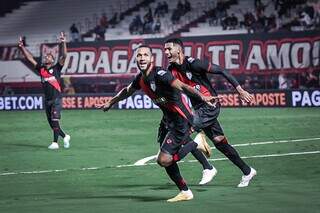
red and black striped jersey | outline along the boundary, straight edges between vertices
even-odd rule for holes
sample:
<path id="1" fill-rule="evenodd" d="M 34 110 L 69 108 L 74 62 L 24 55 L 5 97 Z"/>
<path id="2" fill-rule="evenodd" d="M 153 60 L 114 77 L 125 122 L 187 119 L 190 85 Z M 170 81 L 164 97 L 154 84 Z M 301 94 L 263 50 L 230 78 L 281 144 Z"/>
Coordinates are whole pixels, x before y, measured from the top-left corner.
<path id="1" fill-rule="evenodd" d="M 58 62 L 57 64 L 53 66 L 48 69 L 43 65 L 38 65 L 36 66 L 36 70 L 39 74 L 41 78 L 41 81 L 44 92 L 45 98 L 45 100 L 52 100 L 60 96 L 62 88 L 61 87 L 61 71 L 62 67 Z"/>
<path id="2" fill-rule="evenodd" d="M 170 64 L 168 68 L 171 72 L 173 76 L 186 84 L 193 87 L 206 96 L 216 96 L 217 94 L 214 88 L 213 88 L 207 75 L 208 73 L 215 74 L 223 75 L 228 82 L 232 84 L 235 89 L 240 83 L 229 73 L 229 71 L 217 65 L 210 63 L 206 60 L 195 59 L 191 57 L 185 57 L 184 61 L 181 65 L 174 63 Z M 190 99 L 193 107 L 197 108 L 206 103 L 196 98 L 191 96 Z"/>
<path id="3" fill-rule="evenodd" d="M 200 61 L 199 59 L 195 59 L 191 57 L 185 57 L 184 61 L 181 65 L 174 63 L 170 64 L 168 68 L 171 72 L 173 76 L 186 84 L 193 87 L 204 95 L 207 96 L 216 96 L 217 94 L 215 90 L 213 88 L 207 76 L 207 74 L 211 68 L 210 63 L 209 63 L 205 61 Z M 197 98 L 190 96 L 192 97 L 189 97 L 192 104 L 195 107 L 199 105 L 205 103 Z"/>
<path id="4" fill-rule="evenodd" d="M 179 114 L 182 117 L 186 119 L 192 124 L 192 112 L 190 108 L 182 94 L 179 90 L 172 87 L 172 83 L 176 80 L 172 74 L 166 70 L 165 70 L 160 67 L 154 67 L 148 76 L 144 77 L 141 72 L 135 78 L 132 83 L 133 88 L 144 91 L 144 93 L 150 97 L 153 101 L 163 112 L 165 116 L 170 116 L 170 114 L 175 113 Z"/>

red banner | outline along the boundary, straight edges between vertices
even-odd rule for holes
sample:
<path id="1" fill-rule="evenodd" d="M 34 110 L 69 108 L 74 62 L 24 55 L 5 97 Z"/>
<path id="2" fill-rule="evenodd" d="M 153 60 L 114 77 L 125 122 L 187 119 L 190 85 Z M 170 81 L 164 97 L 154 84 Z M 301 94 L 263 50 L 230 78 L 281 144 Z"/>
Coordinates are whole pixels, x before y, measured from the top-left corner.
<path id="1" fill-rule="evenodd" d="M 235 73 L 251 73 L 260 74 L 275 73 L 280 71 L 295 72 L 305 71 L 307 69 L 315 69 L 320 67 L 320 39 L 319 32 L 315 31 L 309 32 L 281 33 L 259 34 L 250 34 L 215 36 L 191 37 L 183 37 L 185 54 L 192 57 L 206 59 L 225 68 L 230 70 Z M 63 71 L 65 75 L 74 76 L 89 76 L 132 75 L 137 73 L 134 51 L 139 44 L 144 43 L 149 44 L 152 48 L 156 65 L 166 67 L 167 61 L 163 51 L 164 39 L 150 39 L 146 40 L 127 40 L 79 43 L 72 43 L 68 44 L 68 56 Z M 47 44 L 42 46 L 43 54 L 55 48 L 55 44 Z"/>

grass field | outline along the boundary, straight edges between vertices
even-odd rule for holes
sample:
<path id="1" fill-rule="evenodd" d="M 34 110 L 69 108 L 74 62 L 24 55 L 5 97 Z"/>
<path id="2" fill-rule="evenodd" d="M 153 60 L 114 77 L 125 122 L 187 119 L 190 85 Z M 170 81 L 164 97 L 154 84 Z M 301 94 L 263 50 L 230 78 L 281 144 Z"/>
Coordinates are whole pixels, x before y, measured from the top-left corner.
<path id="1" fill-rule="evenodd" d="M 67 212 L 81 213 L 86 212 L 104 212 L 147 213 L 178 212 L 182 213 L 231 212 L 241 213 L 256 212 L 268 212 L 295 213 L 320 212 L 320 108 L 306 109 L 258 109 L 223 109 L 220 119 L 231 144 L 235 145 L 241 155 L 248 158 L 244 159 L 257 170 L 258 174 L 249 187 L 240 189 L 235 187 L 240 182 L 241 172 L 221 155 L 217 150 L 213 150 L 212 162 L 219 171 L 213 182 L 206 186 L 197 186 L 201 176 L 201 167 L 190 155 L 180 164 L 182 173 L 193 191 L 195 197 L 192 201 L 176 203 L 167 203 L 166 200 L 179 192 L 166 175 L 164 170 L 152 162 L 144 166 L 131 166 L 138 160 L 156 154 L 158 147 L 156 140 L 156 133 L 161 113 L 155 110 L 145 111 L 141 110 L 133 111 L 114 110 L 107 113 L 99 111 L 63 111 L 62 128 L 72 136 L 71 148 L 67 150 L 62 148 L 56 151 L 51 151 L 47 149 L 52 137 L 43 111 L 23 112 L 0 112 L 0 213 L 17 212 L 44 212 L 48 213 Z M 249 142 L 268 142 L 248 145 Z"/>

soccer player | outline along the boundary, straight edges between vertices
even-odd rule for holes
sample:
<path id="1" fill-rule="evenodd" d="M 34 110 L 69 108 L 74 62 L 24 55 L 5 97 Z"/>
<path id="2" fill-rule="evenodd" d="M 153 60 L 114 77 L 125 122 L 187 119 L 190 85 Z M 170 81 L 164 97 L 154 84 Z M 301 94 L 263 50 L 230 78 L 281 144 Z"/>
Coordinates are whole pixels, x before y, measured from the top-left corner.
<path id="1" fill-rule="evenodd" d="M 185 57 L 183 51 L 183 44 L 181 40 L 177 38 L 167 39 L 164 46 L 165 52 L 170 64 L 168 68 L 174 76 L 183 82 L 195 88 L 204 95 L 217 96 L 216 92 L 213 88 L 207 76 L 207 73 L 223 75 L 233 86 L 237 91 L 242 101 L 248 102 L 252 101 L 253 96 L 243 89 L 235 78 L 227 72 L 228 71 L 217 65 L 204 61 L 190 57 Z M 217 149 L 221 152 L 230 160 L 242 171 L 243 175 L 239 184 L 238 187 L 247 187 L 250 181 L 256 174 L 256 170 L 246 164 L 240 157 L 236 150 L 229 144 L 227 139 L 224 134 L 223 130 L 218 120 L 220 109 L 220 103 L 215 104 L 214 106 L 210 106 L 204 103 L 203 101 L 190 97 L 192 105 L 195 111 L 194 120 L 194 124 L 197 129 L 202 129 L 206 135 L 214 144 Z"/>
<path id="2" fill-rule="evenodd" d="M 213 165 L 209 163 L 207 159 L 202 152 L 197 149 L 191 152 L 192 155 L 199 161 L 203 168 L 202 175 L 202 177 L 199 183 L 199 185 L 204 185 L 208 183 L 214 178 L 217 173 L 216 169 Z M 169 130 L 167 125 L 166 122 L 166 118 L 165 120 L 164 116 L 160 122 L 158 130 L 158 136 L 157 140 L 159 144 L 161 144 L 166 136 Z M 202 130 L 195 138 L 194 141 L 203 140 L 207 141 L 206 140 L 205 135 Z M 209 157 L 211 156 L 206 156 Z"/>
<path id="3" fill-rule="evenodd" d="M 59 40 L 62 51 L 62 54 L 57 63 L 55 65 L 55 59 L 53 55 L 49 53 L 50 54 L 45 55 L 43 64 L 39 64 L 34 58 L 24 45 L 21 36 L 18 44 L 21 50 L 25 57 L 34 67 L 37 72 L 40 76 L 42 85 L 44 91 L 45 103 L 45 109 L 48 122 L 53 132 L 53 141 L 48 147 L 48 149 L 53 150 L 59 149 L 58 138 L 60 135 L 63 139 L 64 143 L 64 148 L 70 148 L 70 135 L 65 134 L 61 128 L 59 122 L 61 115 L 60 113 L 62 108 L 61 85 L 61 70 L 64 64 L 67 53 L 66 40 L 65 34 L 61 32 Z"/>
<path id="4" fill-rule="evenodd" d="M 129 86 L 123 89 L 115 96 L 102 105 L 97 105 L 98 108 L 103 108 L 104 111 L 108 111 L 114 104 L 130 96 L 136 91 L 142 89 L 162 111 L 168 126 L 168 131 L 161 145 L 157 158 L 157 162 L 160 166 L 164 167 L 168 175 L 180 190 L 180 193 L 175 197 L 167 201 L 170 202 L 174 202 L 193 199 L 193 195 L 180 173 L 177 162 L 187 155 L 189 152 L 193 151 L 197 148 L 208 154 L 210 147 L 203 141 L 194 142 L 190 137 L 190 128 L 193 118 L 189 106 L 183 101 L 181 91 L 205 102 L 206 104 L 213 105 L 212 102 L 216 101 L 216 97 L 210 96 L 204 96 L 193 88 L 174 78 L 170 72 L 159 67 L 154 66 L 152 53 L 150 46 L 142 45 L 137 50 L 136 61 L 140 72 Z"/>

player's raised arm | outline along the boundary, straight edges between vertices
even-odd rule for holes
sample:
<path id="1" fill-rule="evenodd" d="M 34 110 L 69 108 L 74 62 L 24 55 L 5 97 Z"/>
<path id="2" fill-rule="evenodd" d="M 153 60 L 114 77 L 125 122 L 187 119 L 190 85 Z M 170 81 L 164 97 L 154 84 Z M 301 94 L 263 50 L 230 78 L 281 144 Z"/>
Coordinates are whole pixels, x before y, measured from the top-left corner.
<path id="1" fill-rule="evenodd" d="M 37 63 L 33 56 L 27 49 L 24 45 L 22 37 L 20 36 L 18 43 L 18 45 L 23 54 L 30 63 L 35 67 L 37 66 Z"/>
<path id="2" fill-rule="evenodd" d="M 61 31 L 59 39 L 60 45 L 61 55 L 59 59 L 59 63 L 62 67 L 64 65 L 66 57 L 67 57 L 67 50 L 66 41 L 66 37 L 63 31 L 62 33 Z"/>
<path id="3" fill-rule="evenodd" d="M 236 78 L 229 73 L 229 71 L 217 65 L 213 64 L 210 66 L 209 67 L 208 72 L 211 73 L 216 74 L 220 74 L 224 76 L 224 78 L 226 78 L 228 82 L 232 84 L 239 94 L 240 97 L 242 101 L 249 102 L 250 102 L 253 100 L 253 96 L 248 92 L 242 88 Z"/>
<path id="4" fill-rule="evenodd" d="M 184 83 L 177 79 L 175 79 L 171 84 L 171 86 L 183 92 L 189 96 L 189 95 L 194 96 L 205 102 L 211 106 L 214 106 L 217 101 L 219 101 L 219 97 L 217 96 L 205 96 L 197 90 L 194 88 Z"/>
<path id="5" fill-rule="evenodd" d="M 122 100 L 127 98 L 133 94 L 137 89 L 133 87 L 133 84 L 131 84 L 124 88 L 120 91 L 113 97 L 110 99 L 104 104 L 96 104 L 96 107 L 99 108 L 103 109 L 103 111 L 107 111 L 116 103 Z"/>

